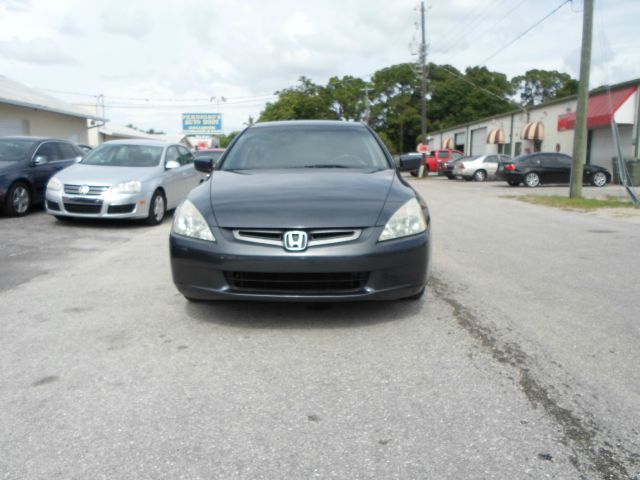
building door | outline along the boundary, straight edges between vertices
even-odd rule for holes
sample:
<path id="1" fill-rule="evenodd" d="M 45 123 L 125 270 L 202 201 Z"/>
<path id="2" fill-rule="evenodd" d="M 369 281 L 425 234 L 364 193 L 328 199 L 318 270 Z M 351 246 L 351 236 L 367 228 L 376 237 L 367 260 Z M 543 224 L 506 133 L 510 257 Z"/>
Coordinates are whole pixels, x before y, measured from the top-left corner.
<path id="1" fill-rule="evenodd" d="M 471 148 L 470 155 L 480 155 L 484 154 L 486 150 L 487 127 L 476 129 L 471 131 Z"/>

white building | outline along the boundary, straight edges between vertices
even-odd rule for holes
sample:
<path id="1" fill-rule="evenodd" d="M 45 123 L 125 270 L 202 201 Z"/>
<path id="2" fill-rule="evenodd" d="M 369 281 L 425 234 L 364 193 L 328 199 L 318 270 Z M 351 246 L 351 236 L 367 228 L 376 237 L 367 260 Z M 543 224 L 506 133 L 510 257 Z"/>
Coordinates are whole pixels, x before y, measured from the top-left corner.
<path id="1" fill-rule="evenodd" d="M 431 148 L 454 148 L 462 151 L 467 155 L 479 155 L 487 153 L 505 153 L 515 156 L 536 151 L 555 151 L 572 155 L 577 101 L 576 95 L 547 102 L 524 110 L 517 110 L 438 131 L 429 133 Z M 612 170 L 612 157 L 617 156 L 610 122 L 615 118 L 620 136 L 623 155 L 638 158 L 640 153 L 637 139 L 640 137 L 640 97 L 638 90 L 640 78 L 606 88 L 599 88 L 590 92 L 587 123 L 588 131 L 587 163 L 600 165 Z"/>
<path id="2" fill-rule="evenodd" d="M 102 123 L 103 119 L 49 95 L 45 94 L 0 75 L 0 136 L 7 135 L 26 135 L 58 138 L 84 144 L 88 143 L 87 119 Z"/>

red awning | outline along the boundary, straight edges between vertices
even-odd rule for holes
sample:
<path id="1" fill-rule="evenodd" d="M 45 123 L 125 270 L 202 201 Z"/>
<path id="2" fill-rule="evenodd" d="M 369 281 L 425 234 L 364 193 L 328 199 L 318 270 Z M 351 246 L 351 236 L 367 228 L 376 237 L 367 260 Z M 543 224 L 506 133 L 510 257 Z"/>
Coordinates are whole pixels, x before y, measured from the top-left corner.
<path id="1" fill-rule="evenodd" d="M 607 126 L 611 123 L 617 110 L 633 95 L 637 89 L 636 85 L 627 88 L 595 95 L 590 97 L 588 103 L 588 107 L 587 128 L 589 129 Z M 558 131 L 574 129 L 576 121 L 576 112 L 571 112 L 558 116 Z"/>

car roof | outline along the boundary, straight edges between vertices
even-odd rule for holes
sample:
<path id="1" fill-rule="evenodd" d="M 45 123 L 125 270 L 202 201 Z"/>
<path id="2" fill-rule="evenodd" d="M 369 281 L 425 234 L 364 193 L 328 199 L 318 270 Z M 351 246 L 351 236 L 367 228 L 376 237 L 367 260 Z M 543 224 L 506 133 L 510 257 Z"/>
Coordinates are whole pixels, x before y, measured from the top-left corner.
<path id="1" fill-rule="evenodd" d="M 29 140 L 41 142 L 42 141 L 59 141 L 63 142 L 72 143 L 67 140 L 46 137 L 30 136 L 17 136 L 14 135 L 10 136 L 0 136 L 0 139 L 14 139 Z"/>
<path id="2" fill-rule="evenodd" d="M 351 122 L 336 120 L 286 120 L 284 121 L 261 122 L 248 127 L 251 129 L 257 128 L 280 127 L 289 127 L 296 128 L 294 127 L 323 126 L 328 126 L 340 128 L 363 129 L 367 127 L 361 122 Z"/>
<path id="3" fill-rule="evenodd" d="M 171 143 L 157 140 L 137 139 L 129 139 L 125 140 L 111 140 L 103 143 L 103 145 L 124 145 L 147 146 L 158 146 L 165 147 L 175 145 Z"/>

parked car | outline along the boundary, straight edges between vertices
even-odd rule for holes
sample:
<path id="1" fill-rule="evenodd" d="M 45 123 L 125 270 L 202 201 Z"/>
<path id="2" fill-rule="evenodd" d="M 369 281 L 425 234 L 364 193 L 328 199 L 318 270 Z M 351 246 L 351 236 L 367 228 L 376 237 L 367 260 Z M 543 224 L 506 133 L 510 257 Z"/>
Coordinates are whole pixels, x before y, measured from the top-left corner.
<path id="1" fill-rule="evenodd" d="M 458 157 L 458 158 L 444 162 L 440 162 L 438 165 L 438 176 L 445 176 L 449 179 L 452 180 L 456 178 L 453 172 L 455 165 L 460 162 L 473 157 Z"/>
<path id="2" fill-rule="evenodd" d="M 248 127 L 227 151 L 207 182 L 194 189 L 176 212 L 170 238 L 170 252 L 173 281 L 180 292 L 189 300 L 328 301 L 383 300 L 420 297 L 425 290 L 430 254 L 430 216 L 424 200 L 400 175 L 390 154 L 372 130 L 364 124 L 330 121 L 289 121 L 261 123 Z M 209 173 L 215 167 L 211 159 L 195 160 L 196 168 Z"/>
<path id="3" fill-rule="evenodd" d="M 46 211 L 60 219 L 71 217 L 94 218 L 133 218 L 146 219 L 147 223 L 154 225 L 162 222 L 167 210 L 173 209 L 206 177 L 194 169 L 194 155 L 183 146 L 150 140 L 120 140 L 106 142 L 92 151 L 80 162 L 60 172 L 49 180 L 46 192 Z"/>
<path id="4" fill-rule="evenodd" d="M 458 150 L 446 149 L 441 149 L 439 150 L 432 150 L 426 154 L 425 167 L 425 172 L 439 172 L 439 164 L 445 162 L 457 159 L 465 155 Z M 417 176 L 417 169 L 410 172 L 412 176 Z"/>
<path id="5" fill-rule="evenodd" d="M 544 183 L 569 183 L 570 179 L 572 160 L 570 156 L 559 153 L 533 153 L 516 157 L 512 162 L 505 164 L 501 176 L 512 186 L 517 186 L 522 183 L 529 187 L 535 187 Z M 608 170 L 597 165 L 584 165 L 583 182 L 599 187 L 604 186 L 611 181 L 611 175 Z"/>
<path id="6" fill-rule="evenodd" d="M 12 216 L 19 216 L 26 215 L 33 206 L 42 202 L 47 182 L 58 171 L 73 164 L 82 158 L 83 152 L 73 143 L 58 139 L 21 136 L 0 137 L 0 206 L 5 214 Z"/>
<path id="7" fill-rule="evenodd" d="M 465 157 L 460 161 L 456 163 L 452 172 L 454 176 L 458 176 L 468 181 L 474 180 L 482 182 L 488 179 L 492 180 L 497 178 L 499 167 L 503 166 L 513 160 L 510 156 L 499 154 L 491 154 L 469 157 Z"/>

